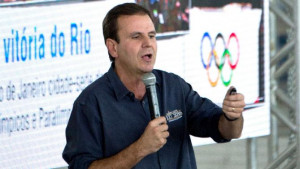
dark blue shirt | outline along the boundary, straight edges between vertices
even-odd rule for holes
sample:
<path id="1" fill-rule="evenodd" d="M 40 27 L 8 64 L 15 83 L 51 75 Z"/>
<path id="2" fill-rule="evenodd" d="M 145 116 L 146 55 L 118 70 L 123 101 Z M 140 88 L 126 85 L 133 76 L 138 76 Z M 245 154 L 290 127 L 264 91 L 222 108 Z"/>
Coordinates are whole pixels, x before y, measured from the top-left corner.
<path id="1" fill-rule="evenodd" d="M 82 169 L 87 168 L 93 161 L 112 156 L 121 151 L 137 140 L 141 136 L 151 119 L 148 103 L 146 95 L 142 100 L 137 100 L 132 92 L 125 87 L 116 74 L 112 65 L 109 71 L 100 78 L 87 87 L 79 96 L 74 103 L 71 115 L 66 130 L 66 135 L 67 143 L 63 152 L 63 157 L 68 164 L 70 168 L 78 168 Z M 222 138 L 218 130 L 218 122 L 223 110 L 208 99 L 200 97 L 198 93 L 194 91 L 190 85 L 177 75 L 158 70 L 153 70 L 157 80 L 156 87 L 161 114 L 166 117 L 170 134 L 165 145 L 158 152 L 148 155 L 133 168 L 138 169 L 196 169 L 196 163 L 193 149 L 189 134 L 200 137 L 210 137 L 217 142 L 227 142 L 228 140 Z"/>

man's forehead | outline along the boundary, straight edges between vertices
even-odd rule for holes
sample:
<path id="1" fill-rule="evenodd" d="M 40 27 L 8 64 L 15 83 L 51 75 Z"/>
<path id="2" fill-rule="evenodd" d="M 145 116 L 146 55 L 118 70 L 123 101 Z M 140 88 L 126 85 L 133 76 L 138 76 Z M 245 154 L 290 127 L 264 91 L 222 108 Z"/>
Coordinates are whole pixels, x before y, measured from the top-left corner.
<path id="1" fill-rule="evenodd" d="M 154 24 L 151 19 L 148 15 L 123 15 L 118 18 L 118 30 L 125 30 L 133 32 L 138 32 L 143 33 L 145 30 L 146 28 L 147 32 L 148 33 L 153 33 L 157 32 L 155 30 Z M 145 18 L 149 17 L 148 18 L 148 19 Z"/>

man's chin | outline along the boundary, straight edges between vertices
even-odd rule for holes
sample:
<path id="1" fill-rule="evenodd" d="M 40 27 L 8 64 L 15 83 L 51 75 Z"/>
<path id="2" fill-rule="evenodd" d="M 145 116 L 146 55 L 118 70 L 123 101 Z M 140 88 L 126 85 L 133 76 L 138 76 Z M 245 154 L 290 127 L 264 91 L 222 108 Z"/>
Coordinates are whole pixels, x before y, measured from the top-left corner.
<path id="1" fill-rule="evenodd" d="M 154 67 L 147 69 L 146 68 L 145 73 L 147 73 L 152 72 L 153 68 Z"/>
<path id="2" fill-rule="evenodd" d="M 153 66 L 147 66 L 143 68 L 143 72 L 146 73 L 152 72 L 153 68 Z"/>

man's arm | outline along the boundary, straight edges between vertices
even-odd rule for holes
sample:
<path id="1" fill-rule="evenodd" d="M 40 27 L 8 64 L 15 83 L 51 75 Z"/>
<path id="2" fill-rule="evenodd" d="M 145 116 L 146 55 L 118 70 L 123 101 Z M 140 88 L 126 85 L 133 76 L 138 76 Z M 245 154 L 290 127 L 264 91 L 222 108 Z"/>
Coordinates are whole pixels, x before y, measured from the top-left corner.
<path id="1" fill-rule="evenodd" d="M 224 113 L 220 118 L 218 127 L 221 134 L 225 139 L 228 139 L 239 138 L 241 135 L 243 127 L 243 122 L 244 122 L 242 114 L 243 111 L 245 106 L 244 97 L 243 95 L 239 93 L 231 94 L 230 93 L 233 87 L 231 87 L 227 92 L 223 102 L 223 106 L 222 109 Z"/>
<path id="2" fill-rule="evenodd" d="M 129 169 L 133 168 L 136 164 L 146 156 L 152 153 L 156 152 L 165 145 L 167 141 L 167 137 L 169 136 L 168 127 L 166 123 L 166 117 L 161 117 L 151 121 L 146 128 L 143 134 L 139 139 L 117 154 L 108 158 L 97 160 L 91 163 L 88 169 L 104 169 L 108 168 L 121 169 Z"/>

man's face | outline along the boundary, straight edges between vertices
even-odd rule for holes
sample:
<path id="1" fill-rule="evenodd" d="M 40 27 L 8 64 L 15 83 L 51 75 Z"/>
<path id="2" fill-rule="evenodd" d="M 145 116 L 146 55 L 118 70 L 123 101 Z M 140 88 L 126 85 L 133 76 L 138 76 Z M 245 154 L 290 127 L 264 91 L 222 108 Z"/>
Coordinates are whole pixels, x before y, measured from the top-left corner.
<path id="1" fill-rule="evenodd" d="M 127 75 L 140 75 L 146 72 L 151 72 L 155 64 L 157 48 L 156 37 L 156 33 L 155 28 L 153 23 L 148 15 L 133 15 L 129 16 L 125 15 L 127 16 L 122 16 L 118 18 L 118 34 L 120 41 L 117 45 L 117 56 L 115 60 L 116 64 L 119 70 L 125 73 L 130 73 Z"/>

